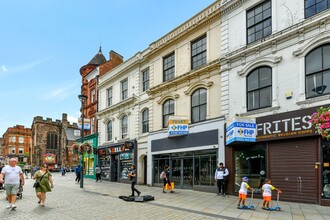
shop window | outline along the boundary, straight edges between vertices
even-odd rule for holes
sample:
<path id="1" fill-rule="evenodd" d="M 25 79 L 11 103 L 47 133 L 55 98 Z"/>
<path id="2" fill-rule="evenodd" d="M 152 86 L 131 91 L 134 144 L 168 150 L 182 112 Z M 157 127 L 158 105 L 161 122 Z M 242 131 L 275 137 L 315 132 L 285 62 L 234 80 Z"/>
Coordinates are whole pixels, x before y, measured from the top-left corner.
<path id="1" fill-rule="evenodd" d="M 272 69 L 269 67 L 259 67 L 250 72 L 247 78 L 247 105 L 248 111 L 267 107 L 271 107 L 272 91 Z"/>
<path id="2" fill-rule="evenodd" d="M 195 175 L 197 171 L 199 179 L 200 180 L 195 180 L 199 182 L 198 186 L 199 185 L 205 185 L 210 186 L 215 184 L 214 174 L 217 167 L 216 163 L 216 155 L 214 154 L 215 155 L 201 156 L 197 158 L 195 156 L 195 165 L 196 165 L 195 169 L 199 168 L 198 172 L 196 169 L 195 173 Z M 197 166 L 197 160 L 199 164 Z M 198 184 L 196 183 L 195 183 L 196 185 Z"/>
<path id="3" fill-rule="evenodd" d="M 192 94 L 191 99 L 191 122 L 194 123 L 206 120 L 207 99 L 207 90 L 205 89 L 198 89 Z"/>
<path id="4" fill-rule="evenodd" d="M 173 115 L 174 115 L 174 100 L 172 99 L 170 99 L 166 101 L 163 105 L 163 128 L 166 128 L 168 125 L 168 121 L 170 116 Z"/>
<path id="5" fill-rule="evenodd" d="M 154 173 L 153 171 L 154 177 L 154 182 L 157 183 L 161 183 L 162 185 L 163 181 L 164 180 L 160 179 L 160 174 L 164 169 L 165 165 L 169 165 L 169 159 L 157 159 L 159 160 L 154 160 Z"/>
<path id="6" fill-rule="evenodd" d="M 328 199 L 330 199 L 330 141 L 322 140 L 322 152 L 323 160 L 321 165 L 322 169 L 322 197 Z"/>
<path id="7" fill-rule="evenodd" d="M 240 184 L 242 180 L 241 179 L 245 176 L 249 178 L 249 185 L 254 188 L 256 193 L 261 193 L 261 186 L 263 183 L 264 179 L 267 174 L 265 169 L 266 167 L 265 155 L 265 151 L 266 147 L 261 145 L 262 146 L 258 146 L 250 147 L 247 149 L 240 149 L 234 151 L 235 166 L 235 183 Z M 235 192 L 238 192 L 240 186 L 235 186 Z"/>
<path id="8" fill-rule="evenodd" d="M 330 93 L 330 61 L 329 63 L 330 57 L 330 44 L 326 44 L 315 49 L 310 52 L 306 55 L 305 64 L 306 86 L 306 98 L 311 98 L 324 95 Z"/>

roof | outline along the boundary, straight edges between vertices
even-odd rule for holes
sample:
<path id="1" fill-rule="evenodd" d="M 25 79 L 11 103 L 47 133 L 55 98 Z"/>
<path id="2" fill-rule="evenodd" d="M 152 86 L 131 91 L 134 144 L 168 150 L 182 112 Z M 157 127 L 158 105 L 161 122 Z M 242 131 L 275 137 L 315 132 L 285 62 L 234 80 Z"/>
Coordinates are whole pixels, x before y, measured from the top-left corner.
<path id="1" fill-rule="evenodd" d="M 103 64 L 107 62 L 106 58 L 105 57 L 102 52 L 101 47 L 100 45 L 100 48 L 98 52 L 91 60 L 88 64 L 97 65 L 97 66 Z"/>
<path id="2" fill-rule="evenodd" d="M 74 133 L 75 130 L 79 130 L 78 129 L 68 128 L 65 129 L 66 136 L 68 141 L 74 141 L 78 138 L 81 136 L 75 136 Z"/>

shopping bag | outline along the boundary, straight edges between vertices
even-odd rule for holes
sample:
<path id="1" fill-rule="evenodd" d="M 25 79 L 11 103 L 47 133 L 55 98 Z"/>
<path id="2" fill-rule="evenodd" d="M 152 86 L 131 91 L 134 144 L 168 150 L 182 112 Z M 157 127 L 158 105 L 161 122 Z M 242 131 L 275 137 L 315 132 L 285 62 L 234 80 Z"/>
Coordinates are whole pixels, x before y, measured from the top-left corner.
<path id="1" fill-rule="evenodd" d="M 167 183 L 166 186 L 165 185 L 166 189 L 167 190 L 173 190 L 174 188 L 174 182 L 171 182 L 171 186 L 170 187 Z"/>

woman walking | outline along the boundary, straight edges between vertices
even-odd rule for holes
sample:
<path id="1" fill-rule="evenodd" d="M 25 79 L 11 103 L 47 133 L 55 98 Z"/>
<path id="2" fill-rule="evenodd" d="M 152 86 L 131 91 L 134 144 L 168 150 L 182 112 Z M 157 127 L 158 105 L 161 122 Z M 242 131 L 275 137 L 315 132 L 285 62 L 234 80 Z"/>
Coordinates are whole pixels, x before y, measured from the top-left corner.
<path id="1" fill-rule="evenodd" d="M 54 186 L 52 178 L 52 174 L 49 172 L 48 171 L 48 166 L 47 164 L 43 164 L 40 170 L 35 173 L 33 177 L 39 184 L 40 185 L 35 188 L 36 192 L 36 195 L 39 199 L 38 203 L 43 207 L 45 203 L 46 195 L 46 193 L 51 191 L 51 187 L 52 189 Z"/>

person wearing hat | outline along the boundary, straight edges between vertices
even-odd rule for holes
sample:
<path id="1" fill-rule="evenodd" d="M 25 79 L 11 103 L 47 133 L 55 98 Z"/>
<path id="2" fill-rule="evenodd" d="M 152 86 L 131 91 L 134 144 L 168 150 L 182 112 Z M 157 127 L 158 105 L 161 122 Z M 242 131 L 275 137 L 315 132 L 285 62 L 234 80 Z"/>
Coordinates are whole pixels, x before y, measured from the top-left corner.
<path id="1" fill-rule="evenodd" d="M 137 181 L 136 172 L 137 174 L 136 169 L 136 167 L 133 163 L 131 166 L 131 170 L 128 174 L 128 176 L 131 182 L 131 188 L 132 192 L 131 196 L 134 197 L 135 197 L 135 193 L 136 191 L 138 196 L 142 193 L 136 189 L 135 186 L 135 185 Z"/>
<path id="2" fill-rule="evenodd" d="M 17 166 L 17 159 L 12 157 L 9 161 L 9 166 L 5 166 L 2 170 L 0 176 L 0 183 L 4 183 L 4 187 L 6 191 L 9 204 L 6 208 L 9 209 L 15 210 L 16 208 L 16 197 L 21 181 L 21 186 L 25 185 L 24 184 L 24 175 L 22 170 L 21 167 Z M 5 176 L 5 181 L 4 179 Z"/>
<path id="3" fill-rule="evenodd" d="M 247 195 L 247 191 L 248 189 L 252 191 L 254 191 L 254 189 L 249 186 L 247 182 L 249 181 L 248 177 L 244 177 L 243 176 L 242 181 L 239 192 L 239 199 L 238 203 L 237 208 L 240 208 L 241 201 L 242 203 L 243 208 L 246 208 L 245 203 L 245 202 Z"/>

